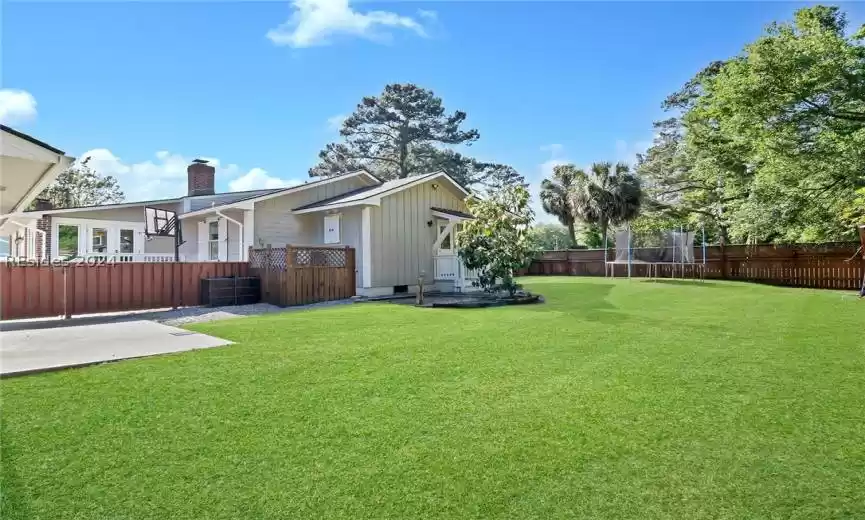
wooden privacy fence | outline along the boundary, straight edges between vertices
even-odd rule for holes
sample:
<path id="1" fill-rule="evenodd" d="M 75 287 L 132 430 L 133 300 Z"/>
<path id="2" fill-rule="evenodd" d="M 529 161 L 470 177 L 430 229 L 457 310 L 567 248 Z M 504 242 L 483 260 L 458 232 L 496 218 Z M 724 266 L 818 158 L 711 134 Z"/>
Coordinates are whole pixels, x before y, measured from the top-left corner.
<path id="1" fill-rule="evenodd" d="M 848 243 L 820 244 L 710 246 L 706 247 L 705 278 L 712 278 L 748 281 L 787 286 L 852 290 L 859 290 L 865 271 L 865 262 L 860 255 L 848 262 L 857 250 L 858 244 Z M 591 249 L 587 250 L 547 251 L 533 261 L 527 269 L 523 269 L 520 274 L 541 275 L 604 276 L 604 249 Z M 632 276 L 643 277 L 648 274 L 646 264 L 632 264 Z M 618 264 L 615 271 L 615 276 L 627 276 L 627 266 Z M 659 275 L 672 277 L 673 273 L 671 266 L 662 266 Z M 695 276 L 699 270 L 685 265 L 685 276 Z M 700 262 L 702 255 L 701 248 L 695 247 L 695 261 Z M 607 258 L 614 258 L 615 253 L 612 249 L 607 252 Z M 679 275 L 681 269 L 677 267 L 675 272 Z"/>
<path id="2" fill-rule="evenodd" d="M 208 262 L 188 263 L 163 262 L 157 263 L 121 263 L 98 265 L 71 264 L 60 266 L 16 265 L 12 263 L 0 264 L 0 319 L 16 319 L 97 313 L 199 305 L 201 278 L 228 276 L 247 276 L 249 265 L 245 262 Z"/>
<path id="3" fill-rule="evenodd" d="M 286 246 L 288 247 L 251 249 L 249 253 L 251 275 L 261 277 L 262 301 L 281 306 L 301 305 L 305 304 L 349 298 L 355 295 L 356 278 L 355 261 L 355 249 L 350 247 L 308 246 Z"/>

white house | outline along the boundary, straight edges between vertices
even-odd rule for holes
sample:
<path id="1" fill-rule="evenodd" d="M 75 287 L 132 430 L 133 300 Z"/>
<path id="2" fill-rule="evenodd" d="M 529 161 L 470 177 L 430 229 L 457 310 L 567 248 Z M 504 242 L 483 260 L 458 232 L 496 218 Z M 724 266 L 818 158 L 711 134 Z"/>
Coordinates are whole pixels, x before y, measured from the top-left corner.
<path id="1" fill-rule="evenodd" d="M 469 192 L 446 174 L 439 172 L 384 182 L 367 171 L 359 171 L 313 181 L 287 188 L 216 194 L 214 190 L 215 169 L 204 161 L 196 160 L 188 168 L 188 193 L 184 197 L 79 208 L 52 209 L 44 206 L 19 216 L 20 223 L 33 229 L 43 229 L 46 237 L 45 258 L 95 257 L 134 262 L 174 261 L 174 241 L 168 237 L 147 237 L 144 231 L 144 207 L 152 207 L 175 211 L 179 217 L 184 242 L 179 249 L 180 261 L 245 261 L 250 247 L 298 245 L 342 245 L 356 248 L 357 294 L 376 295 L 412 289 L 423 275 L 426 285 L 446 290 L 468 290 L 474 275 L 459 263 L 454 244 L 454 232 L 462 221 L 469 218 L 464 201 Z"/>

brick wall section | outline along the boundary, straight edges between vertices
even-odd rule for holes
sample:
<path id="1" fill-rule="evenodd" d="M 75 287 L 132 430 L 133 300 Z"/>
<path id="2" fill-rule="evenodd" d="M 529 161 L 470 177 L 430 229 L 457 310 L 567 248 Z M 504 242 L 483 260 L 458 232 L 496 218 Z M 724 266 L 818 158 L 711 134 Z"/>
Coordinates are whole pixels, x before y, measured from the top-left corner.
<path id="1" fill-rule="evenodd" d="M 35 227 L 45 233 L 45 253 L 44 258 L 51 260 L 51 215 L 38 219 Z M 44 211 L 53 209 L 53 204 L 49 199 L 39 198 L 35 200 L 34 209 Z M 35 257 L 40 259 L 43 258 L 42 250 L 41 237 L 40 233 L 35 233 Z"/>
<path id="2" fill-rule="evenodd" d="M 51 253 L 51 242 L 52 238 L 51 233 L 51 216 L 45 216 L 37 221 L 36 228 L 44 232 L 45 234 L 45 245 L 46 251 L 44 257 L 49 260 L 52 258 Z M 36 258 L 43 258 L 41 239 L 41 234 L 37 233 L 36 236 Z"/>
<path id="3" fill-rule="evenodd" d="M 215 168 L 205 162 L 199 162 L 197 160 L 190 164 L 187 169 L 188 177 L 188 196 L 205 195 L 213 195 L 215 192 Z"/>

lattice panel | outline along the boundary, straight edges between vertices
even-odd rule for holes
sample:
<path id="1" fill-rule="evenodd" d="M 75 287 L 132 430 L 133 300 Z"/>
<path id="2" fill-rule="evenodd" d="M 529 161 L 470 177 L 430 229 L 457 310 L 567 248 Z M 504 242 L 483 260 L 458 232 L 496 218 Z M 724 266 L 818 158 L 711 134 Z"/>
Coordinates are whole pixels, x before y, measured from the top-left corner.
<path id="1" fill-rule="evenodd" d="M 251 268 L 262 268 L 265 264 L 266 250 L 258 249 L 251 249 L 249 257 L 249 263 Z"/>
<path id="2" fill-rule="evenodd" d="M 265 249 L 252 249 L 249 260 L 251 268 L 265 269 L 268 268 L 275 270 L 284 270 L 286 267 L 286 248 L 269 248 Z"/>
<path id="3" fill-rule="evenodd" d="M 342 249 L 331 249 L 305 248 L 293 250 L 295 251 L 294 265 L 308 267 L 344 267 L 346 264 L 346 250 Z"/>

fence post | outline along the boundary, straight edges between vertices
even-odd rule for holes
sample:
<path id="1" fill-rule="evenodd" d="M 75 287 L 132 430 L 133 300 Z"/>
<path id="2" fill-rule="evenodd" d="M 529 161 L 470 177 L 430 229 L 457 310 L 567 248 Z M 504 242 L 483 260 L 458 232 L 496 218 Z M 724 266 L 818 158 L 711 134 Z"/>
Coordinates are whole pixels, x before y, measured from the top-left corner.
<path id="1" fill-rule="evenodd" d="M 286 244 L 285 253 L 285 267 L 284 274 L 280 288 L 280 305 L 286 306 L 298 304 L 297 285 L 297 271 L 295 265 L 295 260 L 297 257 L 297 248 L 289 244 Z"/>
<path id="2" fill-rule="evenodd" d="M 346 246 L 346 267 L 348 267 L 349 281 L 350 285 L 348 289 L 352 296 L 355 295 L 356 285 L 356 277 L 357 275 L 355 257 L 356 259 L 355 252 L 356 253 L 354 248 Z M 422 286 L 421 291 L 422 293 Z"/>
<path id="3" fill-rule="evenodd" d="M 728 262 L 725 244 L 725 240 L 722 238 L 720 242 L 721 260 L 721 279 L 728 279 Z"/>
<path id="4" fill-rule="evenodd" d="M 63 266 L 64 291 L 63 298 L 64 315 L 64 319 L 70 319 L 71 317 L 72 309 L 69 303 L 69 298 L 71 292 L 69 288 L 70 283 L 70 279 L 68 271 L 68 264 Z"/>
<path id="5" fill-rule="evenodd" d="M 265 287 L 265 301 L 268 303 L 272 303 L 270 299 L 270 274 L 272 258 L 272 245 L 267 243 L 265 251 L 264 263 Z"/>

